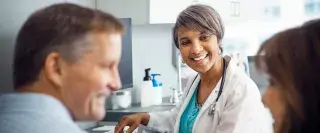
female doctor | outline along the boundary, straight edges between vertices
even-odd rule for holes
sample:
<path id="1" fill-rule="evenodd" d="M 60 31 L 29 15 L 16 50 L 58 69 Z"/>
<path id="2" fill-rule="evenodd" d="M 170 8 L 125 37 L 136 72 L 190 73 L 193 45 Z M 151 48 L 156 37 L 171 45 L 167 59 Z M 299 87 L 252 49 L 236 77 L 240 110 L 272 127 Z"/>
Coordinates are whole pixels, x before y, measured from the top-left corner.
<path id="1" fill-rule="evenodd" d="M 116 133 L 121 133 L 126 125 L 130 127 L 127 131 L 129 133 L 136 129 L 140 124 L 144 125 L 157 132 L 176 133 L 268 133 L 272 128 L 271 122 L 268 123 L 265 109 L 261 100 L 260 92 L 254 82 L 246 75 L 244 71 L 239 69 L 234 61 L 228 57 L 222 58 L 221 41 L 224 35 L 224 26 L 218 13 L 212 8 L 206 5 L 196 4 L 188 7 L 179 14 L 173 29 L 173 36 L 176 47 L 180 50 L 182 58 L 186 64 L 194 70 L 198 72 L 197 76 L 190 78 L 184 90 L 184 94 L 182 102 L 170 111 L 154 113 L 141 113 L 125 116 L 120 120 L 115 129 Z"/>

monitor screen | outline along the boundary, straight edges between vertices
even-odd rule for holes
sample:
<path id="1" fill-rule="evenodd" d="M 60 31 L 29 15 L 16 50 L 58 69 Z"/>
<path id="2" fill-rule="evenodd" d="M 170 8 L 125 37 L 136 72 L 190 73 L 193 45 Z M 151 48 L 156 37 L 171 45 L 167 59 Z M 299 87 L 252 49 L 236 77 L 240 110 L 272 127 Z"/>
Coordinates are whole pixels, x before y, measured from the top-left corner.
<path id="1" fill-rule="evenodd" d="M 259 89 L 262 94 L 265 90 L 268 84 L 268 78 L 266 74 L 262 72 L 258 71 L 255 65 L 255 56 L 249 56 L 248 58 L 250 75 L 251 79 L 255 82 Z"/>
<path id="2" fill-rule="evenodd" d="M 122 88 L 120 89 L 124 89 L 133 87 L 133 81 L 132 62 L 132 30 L 131 19 L 129 18 L 121 18 L 120 20 L 123 24 L 125 27 L 125 34 L 123 35 L 122 42 L 122 51 L 121 60 L 119 66 L 119 70 L 120 76 L 122 83 Z"/>

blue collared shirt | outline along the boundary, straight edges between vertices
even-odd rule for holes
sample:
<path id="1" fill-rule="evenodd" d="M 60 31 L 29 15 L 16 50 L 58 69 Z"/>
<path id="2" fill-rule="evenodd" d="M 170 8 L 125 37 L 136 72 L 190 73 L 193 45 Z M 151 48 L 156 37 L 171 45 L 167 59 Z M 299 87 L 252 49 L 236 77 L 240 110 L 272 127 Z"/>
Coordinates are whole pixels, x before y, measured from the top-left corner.
<path id="1" fill-rule="evenodd" d="M 42 94 L 30 93 L 14 93 L 10 94 L 6 94 L 0 95 L 0 133 L 86 133 L 80 129 L 72 119 L 72 118 L 65 106 L 61 102 L 54 98 L 50 96 Z"/>

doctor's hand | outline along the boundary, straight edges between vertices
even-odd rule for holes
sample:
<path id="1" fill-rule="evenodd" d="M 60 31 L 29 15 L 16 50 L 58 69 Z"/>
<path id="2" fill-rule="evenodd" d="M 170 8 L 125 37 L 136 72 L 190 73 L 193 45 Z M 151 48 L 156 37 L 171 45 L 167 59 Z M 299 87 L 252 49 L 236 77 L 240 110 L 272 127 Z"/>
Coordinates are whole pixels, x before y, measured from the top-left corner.
<path id="1" fill-rule="evenodd" d="M 125 116 L 120 120 L 115 128 L 115 133 L 123 133 L 124 128 L 127 126 L 131 127 L 125 132 L 127 133 L 131 133 L 141 124 L 145 126 L 147 126 L 149 122 L 150 116 L 149 114 L 145 113 L 138 113 L 136 114 Z"/>

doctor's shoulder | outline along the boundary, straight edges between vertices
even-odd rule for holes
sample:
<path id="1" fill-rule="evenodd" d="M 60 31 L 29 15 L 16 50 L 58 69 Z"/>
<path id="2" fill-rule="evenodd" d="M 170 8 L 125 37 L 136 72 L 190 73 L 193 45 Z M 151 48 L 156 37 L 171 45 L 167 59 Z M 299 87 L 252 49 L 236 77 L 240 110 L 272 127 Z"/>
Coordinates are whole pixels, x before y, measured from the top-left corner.
<path id="1" fill-rule="evenodd" d="M 238 92 L 246 92 L 247 95 L 251 95 L 258 96 L 259 100 L 261 100 L 261 95 L 259 90 L 257 86 L 251 78 L 243 71 L 239 68 L 238 67 L 230 66 L 234 69 L 229 70 L 231 71 L 229 75 L 227 75 L 230 83 L 233 91 Z"/>
<path id="2" fill-rule="evenodd" d="M 225 107 L 224 109 L 235 113 L 237 117 L 236 119 L 237 123 L 234 129 L 240 132 L 253 133 L 273 133 L 272 122 L 268 117 L 268 113 L 263 104 L 261 98 L 261 94 L 257 86 L 251 78 L 246 74 L 242 71 L 234 71 L 234 72 L 230 78 L 230 82 L 229 92 L 225 94 L 227 94 L 227 99 L 225 103 Z"/>
<path id="3" fill-rule="evenodd" d="M 266 114 L 265 112 L 265 108 L 261 100 L 261 95 L 259 90 L 257 86 L 249 76 L 245 73 L 234 66 L 230 66 L 229 72 L 227 72 L 225 84 L 225 90 L 222 95 L 223 99 L 222 103 L 224 107 L 222 107 L 224 114 L 229 115 L 223 117 L 231 117 L 235 126 L 235 131 L 246 131 L 246 133 L 260 133 L 261 130 L 265 131 L 269 129 L 269 124 L 263 121 L 267 121 L 265 118 Z"/>
<path id="4" fill-rule="evenodd" d="M 227 101 L 238 101 L 235 103 L 240 104 L 244 104 L 240 106 L 246 106 L 252 104 L 257 104 L 258 108 L 264 107 L 263 106 L 263 104 L 261 100 L 261 95 L 259 90 L 257 86 L 251 78 L 244 72 L 240 70 L 240 68 L 234 66 L 230 66 L 231 68 L 227 74 L 226 83 L 228 87 L 226 88 L 225 97 L 227 97 Z"/>

